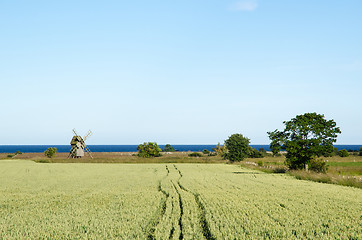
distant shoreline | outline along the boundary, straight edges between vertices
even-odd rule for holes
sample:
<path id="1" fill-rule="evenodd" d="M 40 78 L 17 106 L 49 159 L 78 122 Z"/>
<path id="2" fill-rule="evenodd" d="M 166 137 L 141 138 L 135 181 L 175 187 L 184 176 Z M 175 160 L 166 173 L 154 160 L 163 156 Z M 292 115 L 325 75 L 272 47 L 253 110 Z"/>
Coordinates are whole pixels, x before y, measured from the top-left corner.
<path id="1" fill-rule="evenodd" d="M 70 151 L 70 145 L 0 145 L 0 153 L 13 153 L 19 151 L 25 153 L 36 153 L 43 152 L 49 147 L 56 147 L 58 151 L 64 153 Z M 137 145 L 88 145 L 88 146 L 92 152 L 137 152 Z M 202 144 L 198 145 L 172 145 L 175 149 L 181 152 L 196 151 L 201 151 L 205 149 L 210 151 L 217 145 L 211 145 L 207 144 L 203 145 Z M 336 144 L 338 145 L 333 145 L 339 150 L 344 149 L 348 150 L 357 151 L 362 147 L 362 145 L 340 145 Z M 250 146 L 257 149 L 264 148 L 266 151 L 270 151 L 270 145 L 261 145 L 251 144 Z M 159 145 L 161 149 L 166 145 Z"/>

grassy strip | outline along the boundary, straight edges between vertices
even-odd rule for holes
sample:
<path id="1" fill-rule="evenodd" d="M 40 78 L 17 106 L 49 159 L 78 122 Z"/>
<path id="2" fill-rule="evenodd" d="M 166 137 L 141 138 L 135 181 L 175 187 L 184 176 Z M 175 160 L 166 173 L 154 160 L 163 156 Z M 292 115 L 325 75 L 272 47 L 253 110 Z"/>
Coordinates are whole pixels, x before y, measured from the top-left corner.
<path id="1" fill-rule="evenodd" d="M 328 166 L 343 166 L 347 167 L 351 166 L 362 167 L 362 162 L 328 162 Z"/>
<path id="2" fill-rule="evenodd" d="M 317 173 L 309 171 L 308 172 L 304 171 L 288 171 L 288 174 L 294 176 L 298 179 L 303 180 L 307 180 L 317 182 L 347 186 L 359 188 L 362 188 L 362 179 L 361 177 L 349 176 L 330 174 Z"/>
<path id="3" fill-rule="evenodd" d="M 306 180 L 323 183 L 334 184 L 353 187 L 362 188 L 362 177 L 350 176 L 341 175 L 330 173 L 325 174 L 323 173 L 317 173 L 312 171 L 296 170 L 289 170 L 284 166 L 273 166 L 269 165 L 267 166 L 259 166 L 253 162 L 242 162 L 241 165 L 242 167 L 246 167 L 250 169 L 254 169 L 262 171 L 268 173 L 285 173 L 295 177 L 300 180 Z"/>

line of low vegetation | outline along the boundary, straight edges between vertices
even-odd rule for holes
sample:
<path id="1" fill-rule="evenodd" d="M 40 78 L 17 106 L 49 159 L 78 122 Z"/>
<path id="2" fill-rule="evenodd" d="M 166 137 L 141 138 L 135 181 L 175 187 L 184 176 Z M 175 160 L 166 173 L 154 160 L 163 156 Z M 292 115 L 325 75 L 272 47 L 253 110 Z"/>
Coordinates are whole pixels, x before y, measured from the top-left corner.
<path id="1" fill-rule="evenodd" d="M 229 161 L 231 163 L 241 163 L 245 166 L 256 168 L 265 172 L 276 173 L 287 173 L 294 176 L 298 179 L 310 180 L 318 182 L 330 183 L 356 187 L 361 187 L 362 182 L 361 178 L 362 148 L 358 151 L 348 151 L 345 149 L 339 150 L 332 146 L 336 141 L 337 135 L 341 133 L 340 129 L 333 120 L 326 120 L 323 115 L 315 113 L 307 113 L 297 116 L 289 121 L 284 121 L 285 128 L 281 131 L 277 130 L 268 133 L 269 139 L 271 140 L 270 147 L 272 154 L 268 153 L 263 149 L 256 149 L 249 146 L 251 140 L 239 133 L 233 134 L 225 140 L 223 146 L 219 143 L 212 151 L 206 150 L 184 154 L 179 154 L 170 144 L 166 144 L 162 151 L 156 142 L 145 142 L 137 147 L 137 153 L 122 159 L 118 158 L 107 159 L 103 157 L 85 160 L 81 159 L 73 160 L 75 159 L 52 158 L 57 153 L 56 148 L 50 148 L 44 153 L 49 159 L 36 159 L 37 162 L 94 162 L 141 163 L 212 163 Z M 246 159 L 278 158 L 283 157 L 284 161 L 274 161 L 260 160 L 242 161 Z M 354 158 L 353 162 L 341 161 L 328 161 L 337 156 L 341 159 L 345 159 Z M 355 158 L 358 158 L 357 163 Z"/>
<path id="2" fill-rule="evenodd" d="M 321 172 L 313 170 L 291 170 L 282 162 L 286 160 L 283 155 L 278 157 L 270 157 L 265 160 L 254 161 L 251 159 L 247 159 L 247 161 L 242 162 L 239 164 L 243 167 L 249 168 L 262 171 L 266 173 L 276 173 L 274 174 L 284 173 L 293 176 L 299 180 L 305 180 L 317 182 L 322 183 L 335 184 L 359 188 L 362 188 L 362 159 L 360 156 L 357 162 L 328 162 L 327 167 L 328 171 L 324 172 Z M 331 159 L 335 160 L 333 161 L 338 161 L 340 157 L 338 156 Z M 354 165 L 352 169 L 350 169 L 348 167 L 351 163 Z M 348 170 L 341 172 L 345 166 Z"/>
<path id="3" fill-rule="evenodd" d="M 362 178 L 360 177 L 352 176 L 338 175 L 326 173 L 321 173 L 310 171 L 309 172 L 305 171 L 296 170 L 292 170 L 287 173 L 295 177 L 300 180 L 308 180 L 316 182 L 334 184 L 359 188 L 362 188 Z"/>
<path id="4" fill-rule="evenodd" d="M 17 156 L 22 154 L 22 152 L 18 151 L 17 151 L 13 154 L 8 154 L 7 157 L 10 158 L 15 158 Z"/>

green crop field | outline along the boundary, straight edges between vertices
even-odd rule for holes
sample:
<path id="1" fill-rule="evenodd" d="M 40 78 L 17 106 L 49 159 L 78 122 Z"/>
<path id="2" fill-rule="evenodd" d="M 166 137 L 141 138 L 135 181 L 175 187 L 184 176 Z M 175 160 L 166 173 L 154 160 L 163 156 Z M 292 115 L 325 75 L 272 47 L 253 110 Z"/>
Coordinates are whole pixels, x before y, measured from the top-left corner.
<path id="1" fill-rule="evenodd" d="M 0 239 L 230 239 L 362 239 L 362 189 L 304 181 L 282 174 L 269 174 L 242 168 L 236 165 L 216 164 L 97 164 L 71 163 L 38 163 L 22 160 L 1 160 L 0 165 Z"/>

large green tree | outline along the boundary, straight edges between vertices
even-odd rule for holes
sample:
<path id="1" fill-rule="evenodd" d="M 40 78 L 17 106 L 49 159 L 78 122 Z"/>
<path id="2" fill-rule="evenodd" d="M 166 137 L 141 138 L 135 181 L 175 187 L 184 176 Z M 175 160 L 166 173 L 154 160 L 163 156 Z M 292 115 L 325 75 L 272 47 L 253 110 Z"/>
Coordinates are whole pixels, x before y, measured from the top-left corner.
<path id="1" fill-rule="evenodd" d="M 285 129 L 281 131 L 276 130 L 272 132 L 267 132 L 271 141 L 270 147 L 273 152 L 284 150 L 287 152 L 286 157 L 286 163 L 290 169 L 302 169 L 306 167 L 306 165 L 310 163 L 311 159 L 321 156 L 331 154 L 334 150 L 333 143 L 336 142 L 337 134 L 341 133 L 340 128 L 336 126 L 335 120 L 326 120 L 322 114 L 312 113 L 305 113 L 305 114 L 297 116 L 289 121 L 284 121 Z"/>
<path id="2" fill-rule="evenodd" d="M 249 139 L 245 137 L 241 134 L 233 134 L 226 140 L 225 141 L 224 146 L 226 147 L 227 151 L 224 155 L 224 159 L 225 158 L 233 162 L 236 161 L 241 161 L 245 158 L 249 157 L 251 154 L 252 149 L 249 145 L 250 141 Z"/>

